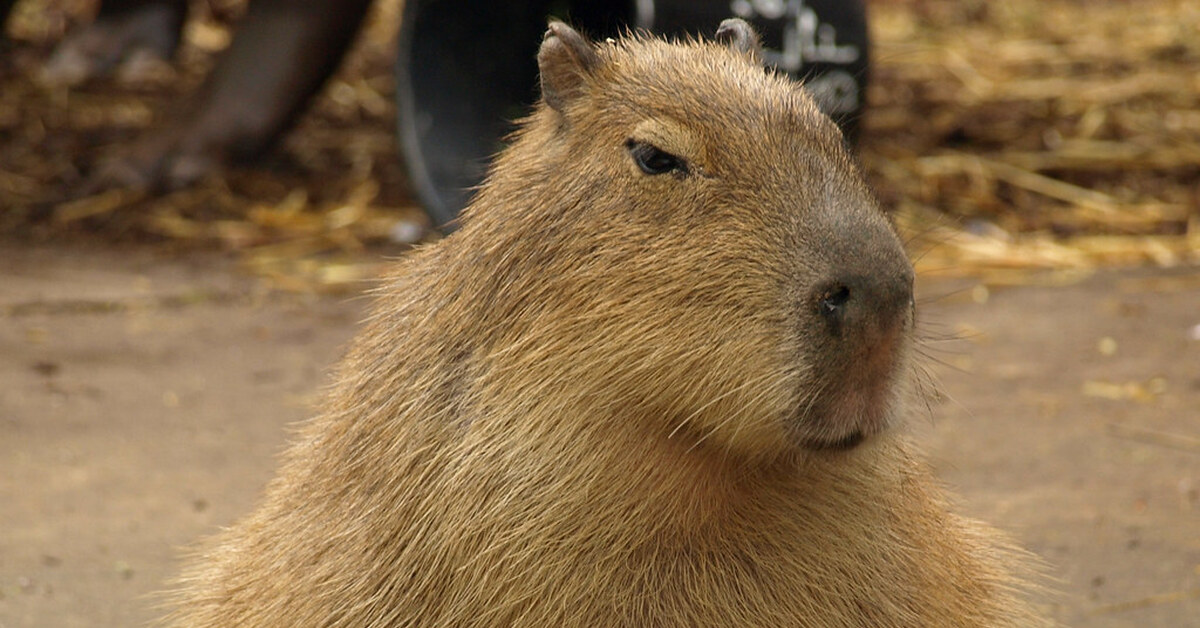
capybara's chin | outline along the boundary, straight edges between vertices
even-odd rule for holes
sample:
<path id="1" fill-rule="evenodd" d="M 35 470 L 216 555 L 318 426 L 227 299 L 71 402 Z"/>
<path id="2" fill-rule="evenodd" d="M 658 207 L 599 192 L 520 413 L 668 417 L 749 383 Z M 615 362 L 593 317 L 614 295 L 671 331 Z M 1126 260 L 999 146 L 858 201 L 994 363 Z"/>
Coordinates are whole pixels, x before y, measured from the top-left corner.
<path id="1" fill-rule="evenodd" d="M 887 389 L 883 394 L 870 395 L 863 399 L 853 395 L 844 400 L 836 398 L 804 408 L 791 418 L 792 428 L 790 432 L 801 448 L 810 451 L 842 451 L 852 449 L 869 440 L 887 433 L 896 423 L 900 414 L 898 396 Z"/>

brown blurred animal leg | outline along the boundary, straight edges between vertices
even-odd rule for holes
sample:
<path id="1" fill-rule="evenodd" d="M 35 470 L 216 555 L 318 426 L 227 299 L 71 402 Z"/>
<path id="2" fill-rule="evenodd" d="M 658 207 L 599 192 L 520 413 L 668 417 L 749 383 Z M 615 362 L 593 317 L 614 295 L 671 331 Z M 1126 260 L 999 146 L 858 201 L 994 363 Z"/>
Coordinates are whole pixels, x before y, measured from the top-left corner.
<path id="1" fill-rule="evenodd" d="M 353 39 L 369 6 L 369 0 L 316 0 L 302 3 L 289 0 L 254 0 L 238 26 L 232 42 L 198 93 L 186 99 L 169 118 L 166 126 L 150 132 L 126 150 L 115 153 L 102 160 L 93 175 L 93 188 L 120 185 L 157 189 L 177 188 L 191 183 L 233 160 L 254 157 L 269 147 L 288 126 L 336 68 Z"/>

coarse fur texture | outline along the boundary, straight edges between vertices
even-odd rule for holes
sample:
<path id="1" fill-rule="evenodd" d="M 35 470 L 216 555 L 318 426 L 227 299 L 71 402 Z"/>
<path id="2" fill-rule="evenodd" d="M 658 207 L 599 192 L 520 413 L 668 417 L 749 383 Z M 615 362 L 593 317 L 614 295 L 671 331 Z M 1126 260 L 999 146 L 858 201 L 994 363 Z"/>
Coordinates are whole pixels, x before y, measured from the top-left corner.
<path id="1" fill-rule="evenodd" d="M 911 268 L 888 221 L 871 196 L 834 126 L 795 83 L 755 65 L 752 30 L 724 26 L 727 43 L 663 41 L 639 35 L 594 45 L 561 23 L 552 23 L 539 55 L 545 97 L 499 157 L 456 234 L 407 256 L 381 288 L 372 316 L 342 364 L 320 415 L 303 428 L 259 509 L 211 542 L 182 580 L 173 622 L 190 627 L 267 626 L 1044 626 L 1023 598 L 1024 557 L 984 525 L 956 516 L 912 444 L 889 426 L 903 418 L 913 396 Z"/>

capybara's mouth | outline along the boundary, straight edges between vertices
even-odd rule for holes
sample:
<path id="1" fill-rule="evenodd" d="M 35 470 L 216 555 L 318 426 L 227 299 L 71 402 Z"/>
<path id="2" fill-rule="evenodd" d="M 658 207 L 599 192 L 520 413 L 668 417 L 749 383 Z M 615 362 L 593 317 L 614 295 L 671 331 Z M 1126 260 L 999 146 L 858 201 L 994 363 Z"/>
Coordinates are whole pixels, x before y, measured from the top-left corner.
<path id="1" fill-rule="evenodd" d="M 805 408 L 794 417 L 796 440 L 801 448 L 811 451 L 847 451 L 855 448 L 871 437 L 890 428 L 895 411 L 892 407 L 894 392 L 887 381 L 874 381 L 866 384 L 853 383 L 851 392 L 833 392 L 812 407 Z"/>
<path id="2" fill-rule="evenodd" d="M 836 439 L 823 439 L 813 438 L 805 439 L 802 444 L 807 449 L 815 451 L 844 451 L 852 449 L 856 447 L 866 440 L 866 436 L 863 431 L 858 430 Z"/>

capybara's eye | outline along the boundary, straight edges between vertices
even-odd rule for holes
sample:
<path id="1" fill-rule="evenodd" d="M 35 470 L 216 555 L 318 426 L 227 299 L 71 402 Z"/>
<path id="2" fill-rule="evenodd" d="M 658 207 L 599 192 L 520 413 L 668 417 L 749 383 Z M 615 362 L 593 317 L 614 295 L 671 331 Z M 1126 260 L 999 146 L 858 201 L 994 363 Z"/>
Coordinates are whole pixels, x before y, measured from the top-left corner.
<path id="1" fill-rule="evenodd" d="M 626 143 L 626 147 L 636 163 L 644 173 L 654 175 L 672 172 L 686 173 L 687 169 L 685 161 L 648 143 L 629 139 Z"/>

